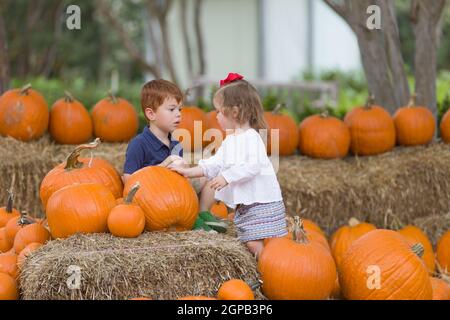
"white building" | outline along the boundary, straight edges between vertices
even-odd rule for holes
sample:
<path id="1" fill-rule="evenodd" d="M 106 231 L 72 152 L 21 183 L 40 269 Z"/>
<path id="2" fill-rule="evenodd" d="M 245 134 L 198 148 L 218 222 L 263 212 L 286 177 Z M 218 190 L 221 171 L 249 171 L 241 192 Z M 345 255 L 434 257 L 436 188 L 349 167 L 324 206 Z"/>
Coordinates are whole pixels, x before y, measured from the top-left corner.
<path id="1" fill-rule="evenodd" d="M 346 23 L 321 0 L 204 0 L 202 11 L 202 25 L 206 65 L 206 76 L 215 79 L 222 79 L 230 72 L 238 72 L 250 79 L 258 78 L 273 81 L 288 81 L 300 78 L 302 72 L 309 70 L 316 71 L 338 69 L 346 71 L 361 69 L 360 57 L 356 37 Z M 175 66 L 182 86 L 187 87 L 190 83 L 187 71 L 187 66 L 180 21 L 180 1 L 188 1 L 188 6 L 192 6 L 193 0 L 177 0 L 170 13 L 169 24 L 172 50 Z M 191 41 L 195 41 L 193 23 L 189 23 L 189 33 Z M 189 10 L 191 19 L 193 10 Z"/>

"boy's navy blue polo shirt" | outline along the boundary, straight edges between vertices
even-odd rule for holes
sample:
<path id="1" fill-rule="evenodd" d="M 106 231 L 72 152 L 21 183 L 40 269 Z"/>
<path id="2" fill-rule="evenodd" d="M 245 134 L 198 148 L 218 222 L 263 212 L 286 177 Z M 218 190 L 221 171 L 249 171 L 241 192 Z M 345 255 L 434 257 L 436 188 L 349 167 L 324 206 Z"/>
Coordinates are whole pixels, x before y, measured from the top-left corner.
<path id="1" fill-rule="evenodd" d="M 147 166 L 153 166 L 158 165 L 171 155 L 178 155 L 182 157 L 183 155 L 182 145 L 177 141 L 172 139 L 169 132 L 170 148 L 155 136 L 151 131 L 147 125 L 141 133 L 131 140 L 127 147 L 126 156 L 124 167 L 124 174 L 131 174 L 138 170 Z"/>

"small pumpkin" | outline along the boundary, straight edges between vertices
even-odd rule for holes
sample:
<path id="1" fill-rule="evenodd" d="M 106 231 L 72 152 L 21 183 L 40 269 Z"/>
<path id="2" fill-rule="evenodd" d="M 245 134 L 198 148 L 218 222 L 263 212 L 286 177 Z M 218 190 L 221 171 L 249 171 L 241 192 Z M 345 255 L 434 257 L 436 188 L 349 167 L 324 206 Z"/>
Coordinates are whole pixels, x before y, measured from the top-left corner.
<path id="1" fill-rule="evenodd" d="M 212 206 L 210 210 L 211 213 L 217 217 L 224 219 L 227 219 L 228 217 L 228 210 L 226 206 L 223 202 L 219 201 L 216 201 Z"/>
<path id="2" fill-rule="evenodd" d="M 112 209 L 108 217 L 107 222 L 109 231 L 116 237 L 131 238 L 136 238 L 145 230 L 145 214 L 139 206 L 132 203 L 134 197 L 140 186 L 138 181 L 131 189 L 126 198 L 123 204 L 119 204 Z"/>
<path id="3" fill-rule="evenodd" d="M 27 225 L 20 229 L 17 233 L 14 239 L 14 251 L 18 254 L 28 245 L 35 242 L 39 243 L 44 244 L 50 239 L 50 233 L 42 224 L 38 223 L 33 223 L 28 225 Z"/>
<path id="4" fill-rule="evenodd" d="M 404 236 L 410 245 L 417 243 L 421 243 L 424 248 L 424 253 L 422 257 L 427 267 L 430 274 L 433 274 L 435 269 L 435 256 L 432 245 L 430 241 L 424 232 L 419 228 L 412 225 L 408 225 L 397 231 Z"/>
<path id="5" fill-rule="evenodd" d="M 151 231 L 174 230 L 180 231 L 191 230 L 198 216 L 198 198 L 196 192 L 186 178 L 174 172 L 169 169 L 157 166 L 150 166 L 139 170 L 130 176 L 125 185 L 123 197 L 126 197 L 138 180 L 141 186 L 134 198 L 136 203 L 141 207 L 144 212 L 146 221 L 146 230 Z"/>
<path id="6" fill-rule="evenodd" d="M 52 137 L 57 143 L 66 144 L 79 144 L 84 143 L 90 140 L 93 134 L 93 124 L 92 119 L 89 113 L 83 105 L 73 97 L 67 90 L 65 93 L 65 97 L 56 101 L 52 107 L 50 115 L 49 131 Z"/>
<path id="7" fill-rule="evenodd" d="M 351 218 L 346 226 L 341 227 L 333 233 L 330 239 L 330 245 L 332 254 L 336 262 L 338 269 L 343 257 L 353 242 L 362 236 L 370 231 L 377 229 L 373 224 L 362 222 L 355 218 Z"/>
<path id="8" fill-rule="evenodd" d="M 38 221 L 22 213 L 19 216 L 9 220 L 5 227 L 5 230 L 7 241 L 12 245 L 14 242 L 15 237 L 18 231 L 26 225 L 38 222 Z"/>
<path id="9" fill-rule="evenodd" d="M 17 261 L 17 255 L 13 254 L 9 254 L 3 253 L 5 254 L 0 254 L 0 273 L 4 273 L 8 274 L 15 279 L 16 279 L 18 274 Z"/>
<path id="10" fill-rule="evenodd" d="M 445 281 L 439 278 L 434 277 L 430 277 L 431 283 L 433 290 L 433 300 L 450 300 L 450 285 Z"/>
<path id="11" fill-rule="evenodd" d="M 358 107 L 353 109 L 345 115 L 344 121 L 349 128 L 350 131 L 351 141 L 350 149 L 353 154 L 362 156 L 373 155 L 384 153 L 393 149 L 396 141 L 395 127 L 394 122 L 390 114 L 382 107 L 374 104 L 374 98 L 372 96 L 364 107 Z"/>
<path id="12" fill-rule="evenodd" d="M 18 300 L 19 298 L 19 292 L 16 280 L 8 274 L 4 273 L 0 273 L 0 300 Z"/>
<path id="13" fill-rule="evenodd" d="M 342 120 L 332 117 L 326 112 L 319 115 L 313 115 L 306 118 L 302 121 L 299 127 L 299 149 L 301 153 L 312 158 L 329 159 L 343 158 L 347 155 L 350 147 L 350 132 L 348 128 Z"/>
<path id="14" fill-rule="evenodd" d="M 132 104 L 125 99 L 117 97 L 110 93 L 108 97 L 101 100 L 94 106 L 91 113 L 94 127 L 94 135 L 105 142 L 127 142 L 136 135 L 138 128 L 138 115 Z"/>
<path id="15" fill-rule="evenodd" d="M 247 283 L 240 279 L 232 279 L 223 283 L 220 287 L 218 291 L 217 296 L 218 300 L 254 300 L 254 295 L 252 290 Z"/>
<path id="16" fill-rule="evenodd" d="M 400 108 L 397 110 L 393 117 L 396 131 L 397 144 L 404 146 L 412 146 L 428 144 L 432 141 L 436 127 L 435 119 L 430 109 L 425 107 L 416 105 L 416 94 L 413 94 L 410 99 L 408 106 Z"/>
<path id="17" fill-rule="evenodd" d="M 297 148 L 298 144 L 298 129 L 296 124 L 292 117 L 286 114 L 279 113 L 283 104 L 279 104 L 272 112 L 264 112 L 264 116 L 268 126 L 269 132 L 267 142 L 267 148 L 268 154 L 272 154 L 272 139 L 275 139 L 276 136 L 274 130 L 278 130 L 278 149 L 279 155 L 284 156 L 288 156 L 294 154 Z"/>
<path id="18" fill-rule="evenodd" d="M 337 274 L 335 264 L 330 252 L 320 244 L 312 241 L 309 241 L 298 217 L 295 217 L 297 227 L 294 232 L 294 239 L 278 238 L 271 240 L 265 247 L 262 252 L 258 261 L 258 268 L 263 283 L 262 290 L 265 296 L 270 299 L 295 300 L 326 299 L 331 293 L 334 287 Z"/>
<path id="19" fill-rule="evenodd" d="M 377 229 L 367 233 L 352 243 L 339 266 L 339 281 L 344 299 L 356 300 L 428 300 L 432 298 L 432 288 L 427 269 L 420 257 L 423 253 L 423 247 L 420 243 L 411 247 L 402 235 L 392 230 Z"/>
<path id="20" fill-rule="evenodd" d="M 195 106 L 184 106 L 181 111 L 181 121 L 177 129 L 175 129 L 172 135 L 174 138 L 179 140 L 183 147 L 183 150 L 187 152 L 193 152 L 201 149 L 205 145 L 207 144 L 207 141 L 203 141 L 204 134 L 208 127 L 208 121 L 205 112 L 201 109 Z"/>
<path id="21" fill-rule="evenodd" d="M 48 199 L 56 191 L 66 186 L 78 183 L 98 183 L 103 185 L 109 189 L 115 198 L 121 197 L 123 189 L 122 181 L 118 172 L 109 162 L 100 158 L 79 158 L 82 151 L 96 149 L 100 143 L 100 139 L 96 139 L 93 143 L 77 146 L 64 163 L 59 164 L 46 175 L 41 183 L 40 190 L 40 196 L 44 209 L 46 208 Z"/>
<path id="22" fill-rule="evenodd" d="M 442 141 L 446 143 L 450 143 L 450 109 L 446 111 L 441 120 L 440 125 L 440 133 Z"/>
<path id="23" fill-rule="evenodd" d="M 76 233 L 98 233 L 107 232 L 107 219 L 109 214 L 116 204 L 115 199 L 110 190 L 101 184 L 93 183 L 69 185 L 55 192 L 48 201 L 46 211 L 49 227 L 53 238 L 66 238 Z"/>
<path id="24" fill-rule="evenodd" d="M 16 218 L 20 215 L 19 211 L 13 207 L 14 195 L 13 190 L 11 187 L 8 191 L 8 195 L 7 202 L 6 206 L 0 208 L 0 228 L 5 227 L 9 220 Z"/>
<path id="25" fill-rule="evenodd" d="M 4 136 L 10 136 L 18 140 L 25 141 L 29 141 L 37 139 L 43 136 L 47 130 L 49 121 L 49 114 L 48 105 L 43 96 L 28 84 L 20 89 L 13 89 L 5 92 L 0 98 L 0 134 Z"/>
<path id="26" fill-rule="evenodd" d="M 441 236 L 437 243 L 436 252 L 436 257 L 438 264 L 440 272 L 445 275 L 450 275 L 450 230 L 449 230 Z"/>

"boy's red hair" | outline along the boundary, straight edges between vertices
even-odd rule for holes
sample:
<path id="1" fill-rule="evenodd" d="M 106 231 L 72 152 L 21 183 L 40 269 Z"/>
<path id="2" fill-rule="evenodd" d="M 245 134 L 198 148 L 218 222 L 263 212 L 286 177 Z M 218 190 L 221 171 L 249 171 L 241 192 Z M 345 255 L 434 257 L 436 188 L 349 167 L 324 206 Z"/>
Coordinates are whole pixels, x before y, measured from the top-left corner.
<path id="1" fill-rule="evenodd" d="M 143 87 L 141 91 L 141 104 L 142 110 L 145 116 L 145 109 L 150 108 L 156 111 L 158 107 L 162 105 L 167 98 L 174 98 L 180 104 L 183 100 L 183 93 L 176 85 L 169 81 L 161 79 L 158 79 L 147 82 Z"/>

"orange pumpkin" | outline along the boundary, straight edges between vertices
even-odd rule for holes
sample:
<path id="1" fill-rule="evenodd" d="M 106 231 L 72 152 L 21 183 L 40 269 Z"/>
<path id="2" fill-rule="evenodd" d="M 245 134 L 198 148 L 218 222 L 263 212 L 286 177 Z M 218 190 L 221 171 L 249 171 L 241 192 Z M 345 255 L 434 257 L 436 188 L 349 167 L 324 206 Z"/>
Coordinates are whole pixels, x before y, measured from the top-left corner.
<path id="1" fill-rule="evenodd" d="M 9 243 L 13 244 L 14 242 L 15 237 L 18 231 L 26 225 L 38 222 L 38 221 L 30 217 L 23 214 L 19 216 L 9 220 L 5 227 L 6 238 Z"/>
<path id="2" fill-rule="evenodd" d="M 14 251 L 18 254 L 28 245 L 35 242 L 39 243 L 44 244 L 50 239 L 50 232 L 43 226 L 39 223 L 33 223 L 28 225 L 27 225 L 20 229 L 17 233 L 14 239 Z"/>
<path id="3" fill-rule="evenodd" d="M 424 253 L 422 257 L 428 269 L 430 274 L 433 274 L 435 269 L 435 256 L 431 242 L 422 230 L 416 226 L 408 225 L 397 231 L 404 236 L 410 245 L 413 245 L 417 243 L 421 243 L 424 248 Z"/>
<path id="4" fill-rule="evenodd" d="M 29 244 L 20 252 L 20 253 L 17 258 L 17 264 L 19 267 L 20 268 L 24 262 L 27 257 L 28 256 L 39 248 L 43 246 L 43 244 L 42 243 L 34 242 Z"/>
<path id="5" fill-rule="evenodd" d="M 217 217 L 224 219 L 227 219 L 228 217 L 228 210 L 226 206 L 223 202 L 219 201 L 216 201 L 213 205 L 210 210 L 211 213 Z"/>
<path id="6" fill-rule="evenodd" d="M 1 228 L 0 229 L 0 253 L 4 253 L 10 250 L 13 246 L 13 244 L 7 239 L 6 234 L 5 227 Z"/>
<path id="7" fill-rule="evenodd" d="M 187 152 L 193 152 L 198 150 L 202 148 L 202 146 L 206 145 L 207 141 L 204 142 L 203 139 L 204 134 L 207 129 L 208 121 L 205 112 L 201 109 L 195 106 L 184 106 L 181 111 L 181 121 L 177 129 L 173 133 L 172 135 L 174 138 L 179 140 L 183 147 L 183 150 Z"/>
<path id="8" fill-rule="evenodd" d="M 298 129 L 296 124 L 292 117 L 286 114 L 279 113 L 281 105 L 278 105 L 273 112 L 264 112 L 264 116 L 268 126 L 269 132 L 267 142 L 267 148 L 268 154 L 272 154 L 272 139 L 275 139 L 276 136 L 273 130 L 278 130 L 278 139 L 279 155 L 284 156 L 288 156 L 294 154 L 297 148 L 298 144 Z"/>
<path id="9" fill-rule="evenodd" d="M 336 278 L 334 287 L 331 294 L 330 293 L 330 298 L 335 299 L 340 299 L 342 298 L 341 294 L 341 290 L 339 281 L 339 277 L 337 276 Z"/>
<path id="10" fill-rule="evenodd" d="M 77 233 L 96 233 L 107 232 L 107 218 L 112 209 L 115 205 L 115 199 L 109 189 L 102 185 L 94 183 L 89 183 L 85 184 L 78 184 L 67 186 L 55 192 L 50 198 L 47 204 L 46 212 L 51 234 L 53 238 L 65 238 Z"/>
<path id="11" fill-rule="evenodd" d="M 127 142 L 136 135 L 138 128 L 138 115 L 132 104 L 125 99 L 116 97 L 110 93 L 109 97 L 103 99 L 94 106 L 91 113 L 94 127 L 94 135 L 105 142 Z"/>
<path id="12" fill-rule="evenodd" d="M 331 251 L 336 263 L 338 269 L 343 257 L 353 242 L 368 232 L 377 229 L 374 225 L 369 223 L 361 222 L 355 218 L 351 218 L 348 223 L 348 225 L 342 227 L 335 231 L 331 237 L 330 241 Z"/>
<path id="13" fill-rule="evenodd" d="M 392 118 L 388 112 L 380 106 L 373 104 L 373 98 L 370 98 L 366 106 L 355 108 L 346 114 L 344 121 L 350 130 L 351 140 L 351 144 L 350 148 L 353 154 L 364 156 L 369 155 L 374 155 L 383 153 L 392 150 L 395 145 L 396 139 L 395 130 L 395 126 Z"/>
<path id="14" fill-rule="evenodd" d="M 397 110 L 393 117 L 396 130 L 396 136 L 398 145 L 408 146 L 423 145 L 431 142 L 435 133 L 436 125 L 434 117 L 430 109 L 425 107 L 416 105 L 416 95 L 414 93 L 409 102 L 408 106 L 400 108 Z"/>
<path id="15" fill-rule="evenodd" d="M 218 300 L 254 300 L 254 295 L 252 290 L 247 283 L 239 279 L 232 279 L 223 283 L 219 289 L 217 295 Z"/>
<path id="16" fill-rule="evenodd" d="M 427 300 L 432 298 L 432 288 L 427 269 L 425 265 L 419 256 L 423 253 L 423 247 L 420 243 L 411 247 L 401 234 L 391 230 L 378 229 L 369 232 L 355 241 L 348 250 L 339 266 L 339 281 L 344 298 L 354 300 L 384 300 L 388 299 L 399 300 Z"/>
<path id="17" fill-rule="evenodd" d="M 9 191 L 8 189 L 8 197 L 6 206 L 0 208 L 0 228 L 5 227 L 9 220 L 16 218 L 20 215 L 19 211 L 14 208 L 13 207 L 14 194 L 11 188 Z"/>
<path id="18" fill-rule="evenodd" d="M 440 127 L 440 134 L 443 141 L 443 142 L 448 143 L 450 143 L 450 109 L 446 111 L 441 120 Z"/>
<path id="19" fill-rule="evenodd" d="M 342 158 L 347 155 L 350 147 L 350 132 L 347 126 L 339 119 L 330 116 L 326 113 L 310 116 L 303 120 L 299 127 L 299 149 L 302 154 L 314 158 L 329 159 Z"/>
<path id="20" fill-rule="evenodd" d="M 450 300 L 450 285 L 445 281 L 439 278 L 434 277 L 430 277 L 431 283 L 433 290 L 433 300 Z"/>
<path id="21" fill-rule="evenodd" d="M 134 196 L 140 187 L 139 181 L 132 188 L 128 194 L 123 204 L 118 205 L 113 208 L 110 213 L 107 220 L 108 228 L 111 233 L 112 234 L 117 237 L 132 238 L 138 237 L 145 230 L 145 215 L 141 208 L 138 205 L 132 204 Z"/>
<path id="22" fill-rule="evenodd" d="M 0 254 L 0 273 L 4 273 L 8 274 L 15 279 L 16 279 L 18 274 L 17 263 L 17 255 L 13 254 L 8 254 L 4 253 L 6 254 Z"/>
<path id="23" fill-rule="evenodd" d="M 59 100 L 54 103 L 50 112 L 50 118 L 49 131 L 53 139 L 57 142 L 63 144 L 79 144 L 84 143 L 90 140 L 93 134 L 93 123 L 90 114 L 82 104 L 73 97 L 67 90 L 65 93 L 65 98 Z"/>
<path id="24" fill-rule="evenodd" d="M 316 223 L 309 219 L 302 219 L 303 227 L 307 232 L 314 231 L 315 231 L 325 236 L 325 234 L 324 232 Z M 290 222 L 293 223 L 293 221 Z"/>
<path id="25" fill-rule="evenodd" d="M 329 251 L 320 244 L 316 242 L 308 240 L 304 230 L 301 225 L 296 216 L 296 226 L 298 226 L 294 232 L 295 240 L 283 238 L 277 238 L 270 241 L 263 250 L 258 261 L 258 268 L 263 282 L 262 289 L 265 296 L 270 299 L 306 300 L 313 299 L 325 299 L 330 295 L 335 285 L 336 275 L 336 269 L 334 261 Z"/>
<path id="26" fill-rule="evenodd" d="M 8 274 L 4 273 L 0 273 L 0 300 L 18 300 L 19 298 L 19 292 L 16 280 Z"/>
<path id="27" fill-rule="evenodd" d="M 174 172 L 169 169 L 157 166 L 151 166 L 139 170 L 130 176 L 124 188 L 124 197 L 126 197 L 136 182 L 140 181 L 141 187 L 134 197 L 136 203 L 141 207 L 145 214 L 146 222 L 146 229 L 150 231 L 167 230 L 173 230 L 182 231 L 192 229 L 198 214 L 198 200 L 196 192 L 186 178 Z"/>
<path id="28" fill-rule="evenodd" d="M 24 141 L 29 141 L 40 138 L 46 132 L 49 121 L 49 113 L 47 103 L 42 95 L 38 91 L 31 89 L 31 85 L 27 85 L 20 89 L 13 89 L 6 92 L 0 97 L 0 134 L 4 136 L 10 136 L 16 139 Z"/>
<path id="29" fill-rule="evenodd" d="M 121 197 L 123 189 L 122 181 L 116 169 L 108 162 L 100 158 L 79 158 L 80 153 L 84 150 L 97 148 L 101 140 L 97 139 L 92 143 L 78 146 L 69 156 L 65 162 L 58 165 L 45 176 L 40 187 L 40 197 L 45 210 L 47 202 L 51 195 L 56 191 L 66 186 L 78 183 L 98 183 L 107 187 L 111 192 L 115 198 Z"/>
<path id="30" fill-rule="evenodd" d="M 446 275 L 450 275 L 450 231 L 447 231 L 446 233 L 442 235 L 438 241 L 436 249 L 436 258 L 439 265 L 440 272 Z"/>

